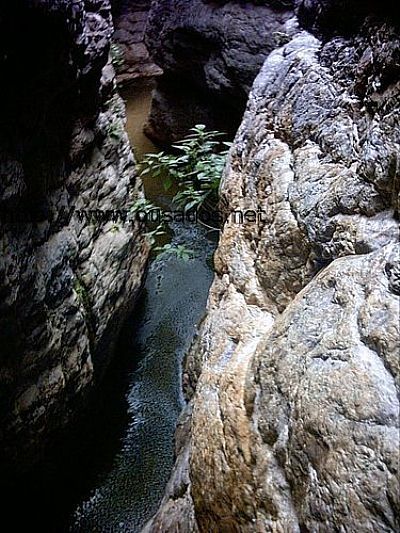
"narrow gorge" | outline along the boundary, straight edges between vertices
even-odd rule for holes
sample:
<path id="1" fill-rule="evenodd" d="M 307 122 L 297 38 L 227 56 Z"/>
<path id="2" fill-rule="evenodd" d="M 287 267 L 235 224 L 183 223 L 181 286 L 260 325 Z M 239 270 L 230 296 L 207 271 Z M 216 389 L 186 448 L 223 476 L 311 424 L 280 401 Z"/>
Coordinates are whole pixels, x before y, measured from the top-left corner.
<path id="1" fill-rule="evenodd" d="M 3 508 L 2 529 L 15 532 L 36 528 L 44 533 L 379 532 L 395 533 L 400 527 L 399 449 L 400 289 L 399 201 L 400 177 L 400 22 L 398 7 L 387 1 L 321 0 L 22 0 L 0 7 L 0 61 L 2 66 L 0 136 L 0 480 Z"/>

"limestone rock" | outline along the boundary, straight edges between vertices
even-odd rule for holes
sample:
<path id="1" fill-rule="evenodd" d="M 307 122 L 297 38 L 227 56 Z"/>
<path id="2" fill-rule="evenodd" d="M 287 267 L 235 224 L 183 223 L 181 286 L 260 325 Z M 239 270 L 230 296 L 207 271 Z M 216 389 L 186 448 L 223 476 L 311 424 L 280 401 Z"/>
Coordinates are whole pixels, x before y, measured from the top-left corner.
<path id="1" fill-rule="evenodd" d="M 83 399 L 100 379 L 109 359 L 123 319 L 133 304 L 140 285 L 148 250 L 138 227 L 86 218 L 82 211 L 128 209 L 135 199 L 142 196 L 141 184 L 135 173 L 135 164 L 124 128 L 125 109 L 115 90 L 114 73 L 108 59 L 112 27 L 108 0 L 66 1 L 52 2 L 24 2 L 24 7 L 9 3 L 1 9 L 1 64 L 4 77 L 0 91 L 4 108 L 0 138 L 0 293 L 0 443 L 2 450 L 1 473 L 23 468 L 35 461 L 52 436 L 73 418 L 81 408 Z"/>
<path id="2" fill-rule="evenodd" d="M 120 0 L 113 2 L 113 16 L 115 28 L 113 39 L 122 54 L 122 59 L 121 63 L 117 68 L 117 82 L 122 85 L 130 82 L 138 78 L 152 78 L 162 75 L 162 69 L 152 61 L 146 46 L 144 42 L 146 26 L 150 8 L 151 0 L 130 1 L 131 0 Z"/>
<path id="3" fill-rule="evenodd" d="M 185 439 L 180 436 L 175 470 L 160 510 L 147 527 L 147 531 L 217 531 L 266 532 L 397 531 L 399 527 L 399 275 L 398 214 L 400 126 L 400 82 L 394 58 L 399 56 L 398 31 L 386 21 L 370 18 L 350 37 L 334 37 L 323 42 L 305 31 L 269 55 L 254 84 L 242 124 L 231 152 L 221 188 L 222 202 L 227 215 L 250 208 L 263 213 L 259 222 L 239 224 L 230 215 L 223 230 L 215 260 L 216 274 L 210 294 L 207 313 L 186 361 L 184 380 L 188 401 Z"/>

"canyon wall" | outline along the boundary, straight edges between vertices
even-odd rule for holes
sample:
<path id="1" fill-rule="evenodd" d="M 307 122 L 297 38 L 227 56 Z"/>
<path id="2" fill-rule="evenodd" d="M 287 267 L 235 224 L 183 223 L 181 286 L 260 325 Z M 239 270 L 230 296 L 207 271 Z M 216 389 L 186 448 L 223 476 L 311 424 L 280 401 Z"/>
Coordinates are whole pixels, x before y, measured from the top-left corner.
<path id="1" fill-rule="evenodd" d="M 393 532 L 399 529 L 399 325 L 400 281 L 398 217 L 400 133 L 400 31 L 391 17 L 355 15 L 350 33 L 339 36 L 341 23 L 358 3 L 304 1 L 299 4 L 302 23 L 319 34 L 320 38 L 301 30 L 290 42 L 270 53 L 253 86 L 243 121 L 232 148 L 221 188 L 222 203 L 228 216 L 233 210 L 264 210 L 258 221 L 239 224 L 230 215 L 223 229 L 215 259 L 216 275 L 209 297 L 207 313 L 187 358 L 183 381 L 188 404 L 181 418 L 176 437 L 177 462 L 159 511 L 144 531 L 330 532 L 335 531 Z M 331 16 L 324 18 L 323 4 Z"/>
<path id="2" fill-rule="evenodd" d="M 236 0 L 212 2 L 205 0 L 159 0 L 152 3 L 146 31 L 146 40 L 149 51 L 154 60 L 163 70 L 164 74 L 158 80 L 146 133 L 153 139 L 162 144 L 169 143 L 180 137 L 196 124 L 202 123 L 233 135 L 239 126 L 245 107 L 249 90 L 266 57 L 273 49 L 287 41 L 295 31 L 291 0 L 241 2 Z"/>
<path id="3" fill-rule="evenodd" d="M 67 424 L 81 408 L 82 400 L 100 379 L 108 362 L 125 316 L 130 311 L 139 290 L 148 252 L 146 244 L 137 225 L 86 218 L 83 211 L 128 209 L 143 194 L 125 129 L 125 108 L 116 92 L 113 69 L 108 58 L 113 30 L 109 0 L 59 0 L 51 2 L 26 0 L 17 4 L 10 2 L 0 10 L 0 58 L 2 77 L 0 92 L 2 105 L 0 135 L 0 293 L 0 445 L 2 449 L 1 470 L 3 474 L 34 462 L 55 433 Z"/>
<path id="4" fill-rule="evenodd" d="M 162 69 L 156 65 L 151 58 L 145 42 L 145 32 L 151 4 L 151 0 L 115 0 L 112 2 L 115 31 L 112 39 L 117 46 L 115 52 L 121 56 L 116 60 L 117 80 L 119 84 L 125 84 L 141 78 L 152 78 L 162 75 Z"/>

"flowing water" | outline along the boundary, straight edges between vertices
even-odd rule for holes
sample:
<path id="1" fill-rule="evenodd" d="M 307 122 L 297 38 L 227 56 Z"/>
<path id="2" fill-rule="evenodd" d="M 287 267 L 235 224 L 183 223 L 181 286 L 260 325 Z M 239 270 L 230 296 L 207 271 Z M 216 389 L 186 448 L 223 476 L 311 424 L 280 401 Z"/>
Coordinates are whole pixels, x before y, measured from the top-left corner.
<path id="1" fill-rule="evenodd" d="M 151 262 L 141 299 L 132 316 L 124 326 L 118 351 L 90 414 L 58 448 L 24 483 L 19 482 L 14 492 L 9 492 L 4 506 L 14 525 L 9 531 L 23 531 L 36 528 L 43 533 L 92 533 L 137 532 L 157 509 L 173 466 L 174 456 L 174 431 L 183 402 L 181 391 L 181 363 L 196 331 L 196 327 L 205 310 L 208 291 L 213 277 L 211 266 L 216 237 L 199 226 L 172 223 L 170 231 L 173 244 L 184 244 L 195 251 L 195 258 L 186 262 L 173 257 L 159 256 Z M 137 157 L 157 149 L 142 133 L 143 125 L 148 115 L 151 98 L 151 85 L 136 85 L 122 94 L 127 103 L 128 124 L 127 129 Z M 167 195 L 159 181 L 149 178 L 145 182 L 146 195 L 153 203 L 167 207 L 171 204 L 171 197 Z"/>

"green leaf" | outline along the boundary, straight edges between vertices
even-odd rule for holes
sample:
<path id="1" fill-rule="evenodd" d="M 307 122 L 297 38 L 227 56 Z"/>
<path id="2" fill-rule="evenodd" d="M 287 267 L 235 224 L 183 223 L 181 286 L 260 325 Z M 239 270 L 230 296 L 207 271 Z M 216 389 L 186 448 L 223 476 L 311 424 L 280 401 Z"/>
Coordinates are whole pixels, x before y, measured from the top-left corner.
<path id="1" fill-rule="evenodd" d="M 166 191 L 170 190 L 173 184 L 173 183 L 172 179 L 168 176 L 163 180 L 163 184 L 165 191 Z"/>

